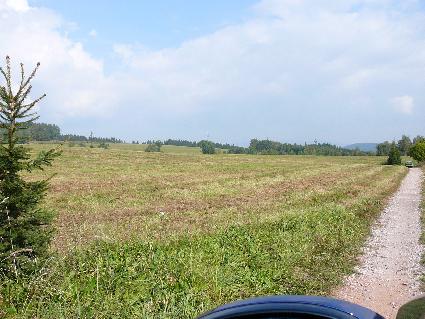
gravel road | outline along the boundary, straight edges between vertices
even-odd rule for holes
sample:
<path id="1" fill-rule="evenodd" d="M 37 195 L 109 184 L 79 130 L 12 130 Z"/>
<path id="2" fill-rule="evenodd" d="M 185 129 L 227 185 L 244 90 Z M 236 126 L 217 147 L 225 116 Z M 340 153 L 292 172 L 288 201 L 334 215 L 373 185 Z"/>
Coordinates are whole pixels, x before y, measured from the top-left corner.
<path id="1" fill-rule="evenodd" d="M 388 319 L 395 318 L 398 308 L 409 300 L 421 294 L 420 285 L 420 276 L 423 270 L 420 261 L 423 249 L 419 242 L 421 231 L 420 216 L 421 184 L 423 176 L 422 171 L 418 168 L 412 168 L 403 181 L 398 191 L 394 194 L 389 203 L 382 213 L 377 223 L 373 226 L 371 235 L 367 242 L 355 273 L 345 279 L 344 284 L 334 293 L 335 297 L 363 305 L 376 311 Z"/>

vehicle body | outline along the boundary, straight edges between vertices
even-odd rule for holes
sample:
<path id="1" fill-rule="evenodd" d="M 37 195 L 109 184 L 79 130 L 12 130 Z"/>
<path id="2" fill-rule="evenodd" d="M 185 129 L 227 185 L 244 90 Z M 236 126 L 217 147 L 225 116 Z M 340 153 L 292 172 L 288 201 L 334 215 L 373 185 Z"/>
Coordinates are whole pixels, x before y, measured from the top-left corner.
<path id="1" fill-rule="evenodd" d="M 320 319 L 324 318 L 331 319 L 384 319 L 381 315 L 369 309 L 352 303 L 336 299 L 316 296 L 272 296 L 268 297 L 263 297 L 255 298 L 234 302 L 214 309 L 198 317 L 198 319 L 261 319 L 281 319 L 285 318 L 298 319 L 303 319 L 307 318 Z"/>
<path id="2" fill-rule="evenodd" d="M 412 161 L 406 161 L 405 164 L 405 166 L 409 168 L 413 168 L 414 166 Z"/>

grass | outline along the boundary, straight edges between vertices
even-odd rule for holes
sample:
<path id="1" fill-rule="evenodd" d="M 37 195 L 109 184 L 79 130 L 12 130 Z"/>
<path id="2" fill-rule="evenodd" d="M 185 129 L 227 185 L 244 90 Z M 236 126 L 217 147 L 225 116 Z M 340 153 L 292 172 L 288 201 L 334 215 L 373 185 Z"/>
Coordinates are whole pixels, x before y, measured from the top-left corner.
<path id="1" fill-rule="evenodd" d="M 201 312 L 223 303 L 246 297 L 271 294 L 327 294 L 351 271 L 357 254 L 368 233 L 371 222 L 407 172 L 406 168 L 380 165 L 384 159 L 376 157 L 253 156 L 247 155 L 202 155 L 192 149 L 170 147 L 162 153 L 145 153 L 139 145 L 113 145 L 107 150 L 64 146 L 64 156 L 45 174 L 59 173 L 52 181 L 52 189 L 44 205 L 59 211 L 56 223 L 58 232 L 51 248 L 56 253 L 39 274 L 26 281 L 2 283 L 3 304 L 10 316 L 25 318 L 109 318 L 113 317 L 132 318 L 192 318 Z"/>

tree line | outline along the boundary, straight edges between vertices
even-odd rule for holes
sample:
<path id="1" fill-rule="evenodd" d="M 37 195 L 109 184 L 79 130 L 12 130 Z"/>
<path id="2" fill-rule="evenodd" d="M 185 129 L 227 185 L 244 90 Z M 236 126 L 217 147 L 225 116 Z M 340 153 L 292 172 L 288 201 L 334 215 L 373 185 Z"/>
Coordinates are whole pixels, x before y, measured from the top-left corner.
<path id="1" fill-rule="evenodd" d="M 132 144 L 145 144 L 149 145 L 161 143 L 159 144 L 164 145 L 180 146 L 193 147 L 202 147 L 202 146 L 206 140 L 196 141 L 192 141 L 181 139 L 166 139 L 168 140 L 161 141 L 155 140 L 151 140 L 143 141 L 139 143 L 138 141 L 132 141 Z M 225 149 L 229 149 L 233 147 L 238 147 L 233 144 L 213 142 L 211 141 L 206 141 L 209 142 L 214 148 Z"/>
<path id="2" fill-rule="evenodd" d="M 387 164 L 395 165 L 399 165 L 402 163 L 401 156 L 409 156 L 416 160 L 419 163 L 423 163 L 425 160 L 425 137 L 419 135 L 411 140 L 409 136 L 403 135 L 400 140 L 391 142 L 386 141 L 377 145 L 377 149 L 376 156 L 388 156 Z"/>
<path id="3" fill-rule="evenodd" d="M 311 155 L 334 156 L 357 156 L 371 155 L 373 153 L 347 149 L 327 143 L 319 143 L 309 144 L 305 143 L 304 145 L 300 144 L 283 143 L 267 139 L 265 140 L 251 139 L 250 143 L 248 147 L 244 147 L 232 145 L 229 147 L 224 147 L 227 154 L 246 154 L 269 155 Z M 203 149 L 207 149 L 208 141 L 202 141 Z M 211 143 L 210 146 L 214 146 L 215 143 Z"/>
<path id="4" fill-rule="evenodd" d="M 178 139 L 168 139 L 163 141 L 148 140 L 140 144 L 157 145 L 167 145 L 193 147 L 199 147 L 204 154 L 215 154 L 219 148 L 222 152 L 230 154 L 248 154 L 271 155 L 312 155 L 335 156 L 357 156 L 372 155 L 375 153 L 369 152 L 365 152 L 355 149 L 356 150 L 351 150 L 327 143 L 301 144 L 294 144 L 277 142 L 268 139 L 264 140 L 252 139 L 248 147 L 237 146 L 237 145 L 226 143 L 219 143 L 207 140 L 193 141 Z M 139 143 L 133 140 L 133 144 L 137 144 Z"/>
<path id="5" fill-rule="evenodd" d="M 17 131 L 16 136 L 19 143 L 27 143 L 31 141 L 59 141 L 82 142 L 109 143 L 123 143 L 123 141 L 114 137 L 96 137 L 92 134 L 87 137 L 83 135 L 67 134 L 61 134 L 61 131 L 58 125 L 54 124 L 40 123 L 29 123 L 24 127 L 21 130 Z M 0 135 L 3 136 L 6 132 L 4 128 L 0 128 Z"/>
<path id="6" fill-rule="evenodd" d="M 410 155 L 412 147 L 419 144 L 421 142 L 425 142 L 425 137 L 419 135 L 412 139 L 404 134 L 400 140 L 391 142 L 387 141 L 381 143 L 376 146 L 376 152 L 367 152 L 356 149 L 349 149 L 328 143 L 296 144 L 278 142 L 267 139 L 263 140 L 255 139 L 251 139 L 249 146 L 245 147 L 237 146 L 233 144 L 212 142 L 213 141 L 203 140 L 198 142 L 178 139 L 168 139 L 163 142 L 157 141 L 150 141 L 142 142 L 142 144 L 155 144 L 194 147 L 200 147 L 204 154 L 214 154 L 219 149 L 228 154 L 247 154 L 270 155 L 310 155 L 333 156 L 368 156 L 372 155 L 383 156 L 389 156 L 392 150 L 394 153 L 394 147 L 403 156 Z"/>
<path id="7" fill-rule="evenodd" d="M 85 142 L 106 143 L 124 143 L 124 141 L 120 139 L 113 137 L 99 137 L 91 136 L 87 137 L 82 135 L 66 134 L 60 136 L 59 141 L 81 142 Z"/>
<path id="8" fill-rule="evenodd" d="M 424 142 L 425 141 L 425 137 L 419 135 L 415 137 L 411 140 L 409 136 L 403 135 L 400 140 L 391 142 L 387 141 L 384 142 L 377 145 L 376 151 L 376 155 L 379 156 L 387 156 L 389 155 L 392 148 L 392 147 L 396 147 L 399 151 L 402 156 L 404 156 L 409 155 L 410 151 L 411 148 L 415 145 L 420 142 Z"/>
<path id="9" fill-rule="evenodd" d="M 245 153 L 246 154 L 275 155 L 311 155 L 334 156 L 349 156 L 370 155 L 373 153 L 356 150 L 352 150 L 327 143 L 319 143 L 309 144 L 305 143 L 304 145 L 300 144 L 283 143 L 266 139 L 266 140 L 251 139 L 249 147 L 246 148 L 242 147 L 232 147 L 228 149 L 228 153 L 239 154 Z"/>

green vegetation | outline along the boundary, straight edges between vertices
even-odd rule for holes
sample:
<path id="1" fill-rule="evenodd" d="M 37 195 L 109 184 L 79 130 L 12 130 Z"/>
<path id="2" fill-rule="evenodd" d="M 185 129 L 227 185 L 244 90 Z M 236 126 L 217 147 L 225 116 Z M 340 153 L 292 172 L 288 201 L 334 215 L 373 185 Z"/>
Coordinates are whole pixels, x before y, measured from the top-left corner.
<path id="1" fill-rule="evenodd" d="M 24 171 L 30 173 L 35 170 L 41 170 L 46 166 L 50 166 L 54 158 L 60 154 L 54 149 L 39 152 L 35 159 L 31 159 L 28 149 L 18 144 L 18 131 L 24 129 L 38 118 L 32 109 L 45 95 L 30 102 L 26 101 L 31 90 L 31 81 L 37 72 L 39 65 L 34 69 L 28 78 L 25 77 L 23 65 L 21 63 L 21 80 L 18 88 L 14 94 L 11 76 L 10 59 L 6 56 L 6 69 L 0 68 L 0 72 L 4 77 L 5 85 L 0 87 L 0 127 L 3 131 L 2 142 L 0 148 L 0 275 L 17 277 L 19 272 L 32 270 L 41 257 L 46 255 L 52 232 L 50 224 L 52 217 L 51 210 L 41 209 L 38 205 L 45 195 L 48 185 L 48 179 L 32 181 L 26 181 L 21 176 Z"/>
<path id="2" fill-rule="evenodd" d="M 177 139 L 168 139 L 163 142 L 164 145 L 185 146 L 188 147 L 201 147 L 201 146 L 205 141 L 206 140 L 202 140 L 198 142 L 194 141 L 183 140 Z M 214 148 L 221 149 L 230 149 L 236 146 L 225 143 L 220 143 L 209 141 L 207 142 L 211 143 Z M 146 144 L 151 144 L 151 141 L 147 141 Z"/>
<path id="3" fill-rule="evenodd" d="M 27 293 L 35 289 L 33 304 L 23 304 L 28 310 L 27 316 L 64 318 L 87 317 L 107 318 L 113 316 L 151 318 L 195 318 L 200 312 L 222 303 L 254 295 L 281 294 L 309 294 L 324 293 L 338 283 L 338 279 L 350 269 L 350 264 L 365 230 L 365 223 L 358 223 L 358 216 L 337 206 L 330 205 L 322 208 L 287 213 L 286 218 L 278 221 L 237 227 L 233 226 L 224 231 L 205 236 L 187 237 L 169 243 L 154 243 L 100 244 L 91 246 L 89 250 L 77 252 L 55 266 L 54 271 L 26 289 Z"/>
<path id="4" fill-rule="evenodd" d="M 356 144 L 352 144 L 344 146 L 344 148 L 352 150 L 357 150 L 355 149 L 365 152 L 376 153 L 377 143 L 354 143 Z"/>
<path id="5" fill-rule="evenodd" d="M 112 144 L 109 149 L 68 147 L 50 169 L 35 176 L 24 176 L 30 180 L 66 170 L 67 174 L 59 174 L 52 181 L 52 189 L 45 203 L 45 209 L 58 209 L 57 232 L 51 249 L 58 254 L 29 279 L 1 280 L 0 309 L 17 318 L 133 317 L 154 318 L 191 318 L 203 311 L 235 299 L 273 293 L 327 294 L 353 267 L 355 258 L 369 231 L 369 226 L 387 198 L 398 186 L 408 169 L 401 166 L 381 166 L 382 158 L 375 157 L 256 156 L 222 154 L 203 156 L 197 147 L 164 146 L 161 153 L 144 153 L 145 145 Z M 51 145 L 31 145 L 37 152 Z"/>
<path id="6" fill-rule="evenodd" d="M 376 146 L 377 150 L 376 155 L 379 156 L 388 156 L 390 152 L 391 147 L 391 143 L 388 142 L 388 141 L 384 141 L 386 142 L 381 143 Z"/>
<path id="7" fill-rule="evenodd" d="M 199 146 L 197 142 L 196 141 L 192 141 L 177 139 L 166 139 L 163 144 L 166 145 L 182 146 L 191 147 L 197 147 Z M 151 143 L 146 143 L 149 144 Z"/>
<path id="8" fill-rule="evenodd" d="M 418 143 L 418 142 L 425 141 L 425 137 L 417 135 L 414 139 L 413 137 L 413 142 L 408 136 L 404 135 L 403 135 L 400 140 L 396 143 L 395 141 L 391 143 L 387 141 L 384 142 L 376 145 L 376 155 L 379 156 L 388 156 L 390 153 L 393 144 L 395 144 L 399 151 L 401 155 L 402 156 L 406 156 L 410 154 L 410 151 L 411 147 Z"/>
<path id="9" fill-rule="evenodd" d="M 109 144 L 104 142 L 100 142 L 102 143 L 99 143 L 98 147 L 100 148 L 107 149 L 109 148 Z"/>
<path id="10" fill-rule="evenodd" d="M 333 156 L 349 156 L 370 155 L 373 153 L 362 152 L 357 149 L 352 150 L 343 148 L 327 143 L 319 143 L 300 145 L 298 144 L 282 143 L 269 140 L 262 140 L 252 139 L 249 148 L 244 149 L 239 147 L 231 147 L 228 151 L 228 153 L 241 154 L 243 153 L 248 154 L 277 155 L 310 155 Z"/>
<path id="11" fill-rule="evenodd" d="M 123 143 L 123 141 L 119 139 L 112 137 L 111 138 L 95 137 L 92 136 L 88 137 L 80 135 L 70 134 L 61 134 L 61 131 L 58 125 L 53 124 L 41 123 L 28 123 L 24 130 L 21 130 L 16 133 L 19 143 L 26 143 L 36 141 L 49 141 L 86 142 L 106 143 Z M 5 131 L 0 129 L 0 133 L 5 134 Z"/>
<path id="12" fill-rule="evenodd" d="M 391 146 L 387 161 L 387 164 L 390 165 L 401 165 L 401 155 L 398 147 L 397 147 L 394 142 Z"/>
<path id="13" fill-rule="evenodd" d="M 357 156 L 374 155 L 375 151 L 362 151 L 357 148 L 343 148 L 328 143 L 300 144 L 281 143 L 276 141 L 251 139 L 249 147 L 244 147 L 232 145 L 225 143 L 225 144 L 204 140 L 197 142 L 175 139 L 169 139 L 163 142 L 164 145 L 184 146 L 191 147 L 200 147 L 204 154 L 214 154 L 212 150 L 220 150 L 229 154 L 248 154 L 271 155 L 310 155 L 333 156 Z M 154 141 L 149 140 L 141 144 L 154 144 Z M 133 141 L 133 145 L 139 142 Z"/>
<path id="14" fill-rule="evenodd" d="M 210 141 L 204 140 L 199 142 L 199 145 L 203 154 L 215 154 L 216 152 L 216 150 L 213 143 Z"/>
<path id="15" fill-rule="evenodd" d="M 60 139 L 48 139 L 51 141 L 55 141 L 76 142 L 80 142 L 101 143 L 99 144 L 106 143 L 123 143 L 123 141 L 119 139 L 112 137 L 108 138 L 104 137 L 96 137 L 92 135 L 88 137 L 81 135 L 69 134 L 65 134 L 65 135 L 61 134 L 59 138 Z M 42 125 L 44 124 L 39 124 Z M 37 139 L 32 139 L 35 140 Z"/>
<path id="16" fill-rule="evenodd" d="M 399 149 L 401 155 L 404 156 L 408 155 L 409 153 L 409 151 L 412 146 L 412 142 L 408 136 L 404 135 L 403 134 L 400 140 L 399 140 L 397 144 L 397 148 Z"/>
<path id="17" fill-rule="evenodd" d="M 423 298 L 418 298 L 411 301 L 405 304 L 398 310 L 397 314 L 396 319 L 422 319 L 425 312 L 425 298 L 421 297 Z"/>
<path id="18" fill-rule="evenodd" d="M 60 129 L 57 125 L 53 124 L 37 123 L 29 123 L 26 129 L 16 133 L 18 137 L 20 142 L 37 141 L 46 141 L 55 140 L 57 141 L 62 139 L 61 132 L 60 134 Z"/>
<path id="19" fill-rule="evenodd" d="M 425 141 L 422 141 L 418 142 L 411 147 L 409 151 L 409 155 L 414 159 L 419 162 L 424 162 L 425 160 Z"/>
<path id="20" fill-rule="evenodd" d="M 145 148 L 145 152 L 159 152 L 161 151 L 162 143 L 161 141 L 157 141 L 154 143 L 150 144 Z"/>

